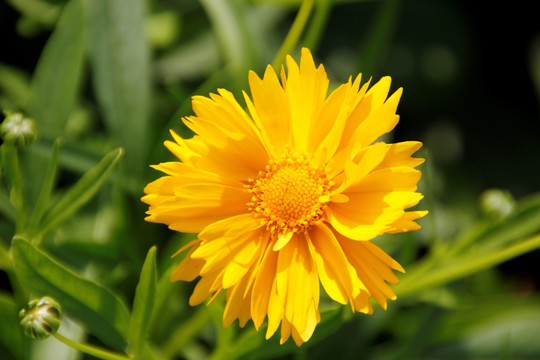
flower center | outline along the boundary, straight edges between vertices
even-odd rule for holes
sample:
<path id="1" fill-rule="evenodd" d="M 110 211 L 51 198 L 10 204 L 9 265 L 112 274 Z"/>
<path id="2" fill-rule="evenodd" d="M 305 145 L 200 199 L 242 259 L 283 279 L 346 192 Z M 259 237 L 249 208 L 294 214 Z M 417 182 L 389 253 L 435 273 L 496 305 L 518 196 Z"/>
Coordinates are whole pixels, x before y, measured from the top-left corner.
<path id="1" fill-rule="evenodd" d="M 326 211 L 326 204 L 329 200 L 329 192 L 330 184 L 323 170 L 312 167 L 305 157 L 288 156 L 278 161 L 271 160 L 264 171 L 260 171 L 258 179 L 249 179 L 248 191 L 252 194 L 251 202 L 247 204 L 249 209 L 257 216 L 265 217 L 267 221 L 267 228 L 275 235 L 305 231 L 313 224 L 323 219 Z"/>

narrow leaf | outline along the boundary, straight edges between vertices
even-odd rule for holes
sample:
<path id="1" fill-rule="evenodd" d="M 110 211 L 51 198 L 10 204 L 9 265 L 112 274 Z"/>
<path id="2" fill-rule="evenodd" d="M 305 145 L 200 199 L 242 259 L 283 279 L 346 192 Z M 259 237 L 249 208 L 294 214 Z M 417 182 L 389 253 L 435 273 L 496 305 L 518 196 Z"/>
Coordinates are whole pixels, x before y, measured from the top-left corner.
<path id="1" fill-rule="evenodd" d="M 55 30 L 49 39 L 41 55 L 32 79 L 31 92 L 28 107 L 28 112 L 35 119 L 39 132 L 49 137 L 56 138 L 64 132 L 65 125 L 73 105 L 79 88 L 84 58 L 84 46 L 83 11 L 80 0 L 71 0 L 64 8 Z"/>
<path id="2" fill-rule="evenodd" d="M 38 296 L 48 295 L 56 299 L 67 313 L 83 322 L 93 334 L 106 344 L 119 350 L 123 350 L 126 344 L 129 322 L 129 313 L 124 303 L 109 290 L 71 271 L 42 251 L 36 248 L 26 240 L 19 238 L 14 238 L 12 245 L 12 250 L 15 272 L 21 283 Z"/>
<path id="3" fill-rule="evenodd" d="M 207 14 L 211 23 L 213 31 L 218 42 L 225 62 L 235 77 L 242 76 L 238 79 L 243 79 L 246 72 L 256 60 L 257 53 L 257 49 L 252 38 L 250 28 L 246 22 L 247 15 L 241 2 L 214 0 L 201 0 L 200 2 Z M 241 85 L 237 78 L 236 84 Z"/>
<path id="4" fill-rule="evenodd" d="M 467 276 L 482 270 L 488 269 L 518 256 L 534 250 L 540 248 L 540 234 L 515 243 L 506 247 L 492 251 L 489 253 L 474 256 L 470 255 L 455 258 L 450 264 L 442 265 L 428 271 L 424 269 L 418 271 L 425 272 L 422 274 L 409 273 L 400 284 L 395 287 L 395 291 L 398 296 L 409 296 L 423 290 L 443 285 L 447 283 Z"/>
<path id="5" fill-rule="evenodd" d="M 92 67 L 93 83 L 106 125 L 110 131 L 126 151 L 126 167 L 128 172 L 137 175 L 145 168 L 145 157 L 147 153 L 150 88 L 150 60 L 149 49 L 145 32 L 145 0 L 139 0 L 85 0 L 86 18 L 87 29 L 89 37 L 89 54 Z"/>
<path id="6" fill-rule="evenodd" d="M 41 24 L 47 26 L 53 25 L 57 20 L 61 10 L 61 6 L 52 2 L 39 0 L 7 0 L 8 4 L 9 3 L 23 15 L 28 18 Z"/>
<path id="7" fill-rule="evenodd" d="M 24 227 L 27 220 L 25 211 L 25 202 L 22 184 L 23 183 L 19 161 L 19 155 L 17 150 L 13 145 L 3 144 L 0 148 L 2 155 L 2 168 L 6 178 L 9 190 L 9 199 L 13 209 L 15 210 L 16 231 L 21 231 Z M 5 209 L 9 211 L 7 204 Z"/>
<path id="8" fill-rule="evenodd" d="M 60 145 L 59 138 L 54 143 L 50 160 L 45 175 L 38 198 L 35 205 L 28 225 L 29 230 L 32 234 L 39 224 L 45 212 L 46 208 L 49 204 L 50 198 L 52 193 L 58 165 L 58 157 Z"/>
<path id="9" fill-rule="evenodd" d="M 18 314 L 19 310 L 12 298 L 4 294 L 0 293 L 0 320 L 0 343 L 11 353 L 12 358 L 23 359 L 28 348 L 26 342 L 27 342 L 21 327 L 19 324 L 19 319 Z M 8 359 L 10 354 L 4 354 Z"/>
<path id="10" fill-rule="evenodd" d="M 372 75 L 376 73 L 378 65 L 383 57 L 385 49 L 390 41 L 395 29 L 399 12 L 400 1 L 388 1 L 381 4 L 379 12 L 376 17 L 375 17 L 370 29 L 365 38 L 364 45 L 361 51 L 358 72 Z"/>
<path id="11" fill-rule="evenodd" d="M 112 151 L 103 158 L 101 162 L 82 176 L 77 183 L 70 188 L 56 204 L 51 208 L 41 225 L 41 231 L 40 236 L 42 236 L 49 230 L 58 225 L 78 210 L 82 206 L 89 201 L 102 185 L 114 166 L 118 161 L 122 154 L 122 149 L 117 149 Z"/>
<path id="12" fill-rule="evenodd" d="M 0 89 L 3 95 L 19 108 L 22 108 L 26 104 L 28 96 L 30 92 L 29 77 L 25 72 L 17 68 L 0 63 Z"/>
<path id="13" fill-rule="evenodd" d="M 148 253 L 141 272 L 139 282 L 136 289 L 131 318 L 129 336 L 130 351 L 135 358 L 140 358 L 143 353 L 144 346 L 146 341 L 146 336 L 149 325 L 154 303 L 157 279 L 156 260 L 156 248 L 152 247 Z"/>

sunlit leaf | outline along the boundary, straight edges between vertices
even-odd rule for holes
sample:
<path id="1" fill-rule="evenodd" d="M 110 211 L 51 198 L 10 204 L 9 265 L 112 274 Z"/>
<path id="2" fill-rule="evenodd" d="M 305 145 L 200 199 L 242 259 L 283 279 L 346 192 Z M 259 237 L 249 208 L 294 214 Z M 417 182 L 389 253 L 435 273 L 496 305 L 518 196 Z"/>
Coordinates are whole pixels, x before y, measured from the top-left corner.
<path id="1" fill-rule="evenodd" d="M 17 238 L 13 240 L 12 249 L 15 272 L 20 282 L 37 296 L 47 295 L 56 299 L 61 305 L 65 311 L 85 324 L 93 334 L 106 344 L 120 350 L 125 349 L 129 325 L 129 313 L 124 303 L 109 290 L 71 271 L 24 239 Z"/>

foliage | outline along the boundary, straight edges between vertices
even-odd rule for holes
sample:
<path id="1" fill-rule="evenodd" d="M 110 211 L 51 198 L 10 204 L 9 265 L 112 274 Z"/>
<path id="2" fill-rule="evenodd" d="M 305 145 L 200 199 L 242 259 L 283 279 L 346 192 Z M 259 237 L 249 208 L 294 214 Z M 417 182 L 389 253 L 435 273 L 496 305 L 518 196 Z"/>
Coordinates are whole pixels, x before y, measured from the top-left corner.
<path id="1" fill-rule="evenodd" d="M 465 189 L 454 197 L 465 201 L 444 202 L 443 173 L 427 150 L 422 185 L 430 215 L 422 221 L 423 231 L 382 237 L 376 240 L 397 257 L 407 270 L 395 288 L 398 300 L 368 318 L 329 304 L 322 312 L 322 319 L 312 339 L 299 349 L 292 341 L 280 346 L 278 336 L 264 340 L 264 327 L 257 333 L 252 326 L 222 328 L 223 301 L 191 309 L 188 304 L 191 284 L 169 283 L 169 275 L 179 259 L 169 257 L 195 235 L 174 233 L 158 225 L 145 223 L 141 189 L 157 175 L 147 166 L 170 157 L 162 145 L 171 127 L 188 136 L 178 118 L 190 114 L 190 95 L 205 95 L 223 86 L 239 96 L 246 87 L 248 69 L 260 73 L 268 62 L 279 68 L 284 53 L 296 53 L 301 45 L 309 46 L 315 54 L 321 44 L 332 9 L 344 8 L 349 1 L 311 0 L 197 1 L 91 0 L 9 0 L 1 7 L 18 16 L 12 30 L 22 44 L 32 44 L 36 65 L 0 63 L 0 108 L 11 113 L 19 112 L 35 121 L 38 140 L 25 148 L 6 142 L 1 145 L 0 228 L 0 270 L 10 282 L 0 293 L 0 351 L 3 359 L 74 359 L 74 355 L 55 346 L 43 347 L 23 336 L 17 313 L 32 297 L 51 296 L 60 303 L 68 320 L 76 324 L 59 327 L 62 336 L 89 344 L 77 349 L 90 353 L 87 347 L 106 348 L 93 353 L 103 358 L 178 359 L 255 359 L 278 358 L 357 358 L 358 354 L 374 359 L 433 358 L 540 358 L 540 347 L 533 337 L 540 331 L 539 294 L 527 288 L 519 292 L 497 265 L 540 248 L 540 192 L 514 201 L 507 191 L 496 190 L 483 195 L 484 213 L 479 209 L 480 193 Z M 398 10 L 408 4 L 391 0 L 370 6 L 378 11 L 360 41 L 362 64 L 346 67 L 353 75 L 358 70 L 374 75 L 396 26 Z M 338 78 L 341 66 L 330 67 Z M 368 5 L 361 2 L 352 9 Z"/>

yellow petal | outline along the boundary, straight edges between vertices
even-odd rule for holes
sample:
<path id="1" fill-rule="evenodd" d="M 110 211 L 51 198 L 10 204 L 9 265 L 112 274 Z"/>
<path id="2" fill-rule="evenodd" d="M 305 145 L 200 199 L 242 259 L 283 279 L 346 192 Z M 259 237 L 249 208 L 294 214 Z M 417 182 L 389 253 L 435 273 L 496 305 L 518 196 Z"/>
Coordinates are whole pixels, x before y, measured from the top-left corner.
<path id="1" fill-rule="evenodd" d="M 235 319 L 239 319 L 239 324 L 242 328 L 250 317 L 250 304 L 251 300 L 250 296 L 244 297 L 246 283 L 246 279 L 243 279 L 242 281 L 227 291 L 227 298 L 225 307 L 223 315 L 223 323 L 224 327 L 228 327 L 233 323 Z"/>
<path id="2" fill-rule="evenodd" d="M 350 263 L 356 270 L 358 277 L 368 290 L 371 296 L 378 302 L 380 306 L 386 309 L 388 298 L 393 300 L 397 297 L 386 282 L 391 281 L 395 282 L 395 275 L 391 273 L 390 268 L 399 267 L 394 264 L 390 266 L 386 257 L 382 257 L 374 244 L 368 241 L 364 242 L 360 242 L 352 240 L 337 234 L 336 237 L 344 250 Z"/>
<path id="3" fill-rule="evenodd" d="M 278 251 L 288 244 L 294 234 L 292 231 L 290 231 L 284 234 L 279 234 L 278 238 L 276 242 L 273 247 L 274 252 L 275 251 Z"/>
<path id="4" fill-rule="evenodd" d="M 303 48 L 299 67 L 289 55 L 286 59 L 287 69 L 286 92 L 290 109 L 291 129 L 293 137 L 294 148 L 301 153 L 308 150 L 308 144 L 310 136 L 310 131 L 316 115 L 324 102 L 327 92 L 329 81 L 322 65 L 316 68 L 311 54 L 308 49 Z"/>
<path id="5" fill-rule="evenodd" d="M 422 229 L 420 225 L 414 222 L 414 220 L 418 219 L 426 215 L 427 215 L 428 211 L 409 211 L 404 213 L 402 217 L 392 224 L 391 228 L 387 232 L 391 234 L 397 233 Z"/>
<path id="6" fill-rule="evenodd" d="M 253 284 L 251 308 L 251 313 L 256 330 L 260 327 L 267 314 L 271 292 L 271 288 L 269 288 L 269 284 L 275 284 L 275 277 L 278 252 L 272 251 L 270 247 L 267 247 L 266 251 L 256 272 L 253 274 L 255 279 Z"/>
<path id="7" fill-rule="evenodd" d="M 277 280 L 275 277 L 271 285 L 270 295 L 268 301 L 268 320 L 267 329 L 265 337 L 268 339 L 276 332 L 283 318 L 283 299 L 279 296 L 277 288 Z"/>
<path id="8" fill-rule="evenodd" d="M 254 119 L 267 141 L 276 148 L 278 155 L 285 152 L 286 147 L 290 142 L 290 115 L 288 98 L 275 73 L 270 64 L 266 69 L 262 80 L 251 70 L 249 74 L 249 81 L 253 102 L 253 107 L 248 103 L 248 107 Z"/>
<path id="9" fill-rule="evenodd" d="M 391 131 L 397 124 L 399 120 L 399 116 L 395 114 L 398 103 L 402 93 L 402 89 L 400 88 L 381 106 L 373 111 L 365 120 L 361 122 L 355 131 L 354 138 L 360 143 L 365 146 L 372 143 L 381 136 Z"/>
<path id="10" fill-rule="evenodd" d="M 353 277 L 356 278 L 356 272 L 349 263 L 340 245 L 337 241 L 333 233 L 323 224 L 314 227 L 308 234 L 308 242 L 311 254 L 315 262 L 321 283 L 329 296 L 336 301 L 346 305 L 350 298 L 356 297 L 359 291 L 356 282 L 353 286 Z"/>
<path id="11" fill-rule="evenodd" d="M 422 146 L 422 142 L 412 141 L 406 141 L 392 144 L 388 144 L 388 150 L 382 162 L 378 166 L 378 168 L 401 167 L 415 167 L 423 163 L 425 159 L 419 158 L 412 158 L 411 156 Z"/>
<path id="12" fill-rule="evenodd" d="M 148 212 L 149 216 L 145 220 L 153 222 L 160 222 L 168 224 L 170 228 L 184 232 L 197 232 L 202 230 L 206 226 L 218 220 L 246 212 L 246 205 L 250 198 L 247 192 L 240 188 L 218 184 L 206 183 L 201 183 L 197 184 L 188 184 L 174 187 L 170 186 L 168 190 L 173 190 L 174 194 L 161 197 L 146 197 L 142 200 L 150 204 Z"/>
<path id="13" fill-rule="evenodd" d="M 308 250 L 305 237 L 295 236 L 289 243 L 289 244 L 280 250 L 277 265 L 277 288 L 279 296 L 284 299 L 284 313 L 285 317 L 300 334 L 304 333 L 313 319 L 314 313 L 305 313 L 312 301 L 316 302 L 318 308 L 319 292 L 319 284 L 316 269 Z M 282 323 L 282 332 L 283 330 L 283 321 Z"/>
<path id="14" fill-rule="evenodd" d="M 357 162 L 349 161 L 345 162 L 344 175 L 345 179 L 337 189 L 333 190 L 333 193 L 341 193 L 346 191 L 351 192 L 347 189 L 360 182 L 374 169 L 379 165 L 384 158 L 388 149 L 385 143 L 376 143 L 376 144 L 366 147 L 358 157 Z"/>
<path id="15" fill-rule="evenodd" d="M 192 281 L 196 279 L 199 275 L 201 270 L 204 265 L 204 261 L 199 259 L 195 259 L 191 257 L 194 251 L 197 249 L 198 245 L 191 247 L 189 252 L 176 268 L 173 271 L 170 276 L 170 281 Z"/>

